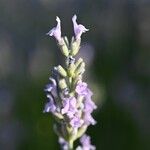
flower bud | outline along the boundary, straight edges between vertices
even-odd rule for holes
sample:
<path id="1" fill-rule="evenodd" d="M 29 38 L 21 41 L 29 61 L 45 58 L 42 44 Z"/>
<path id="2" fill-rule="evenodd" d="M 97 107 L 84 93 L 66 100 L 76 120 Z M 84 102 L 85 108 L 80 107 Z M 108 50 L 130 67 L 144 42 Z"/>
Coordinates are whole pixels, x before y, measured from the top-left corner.
<path id="1" fill-rule="evenodd" d="M 69 42 L 67 37 L 65 36 L 64 35 L 64 40 L 67 46 L 68 48 L 69 46 Z"/>
<path id="2" fill-rule="evenodd" d="M 78 129 L 77 139 L 78 138 L 79 138 L 85 133 L 87 129 L 87 125 L 84 125 Z"/>
<path id="3" fill-rule="evenodd" d="M 54 113 L 53 113 L 56 118 L 60 120 L 64 118 L 62 114 L 56 112 Z"/>
<path id="4" fill-rule="evenodd" d="M 73 63 L 69 65 L 68 72 L 69 76 L 72 77 L 74 76 L 75 69 L 75 67 L 76 69 L 75 64 L 73 64 Z"/>
<path id="5" fill-rule="evenodd" d="M 67 73 L 64 68 L 60 65 L 57 67 L 56 68 L 56 69 L 61 76 L 66 77 L 67 75 Z"/>
<path id="6" fill-rule="evenodd" d="M 58 42 L 58 46 L 59 46 L 62 53 L 64 55 L 67 57 L 69 54 L 69 52 L 67 44 L 64 40 L 63 37 L 59 43 Z"/>
<path id="7" fill-rule="evenodd" d="M 83 74 L 83 73 L 85 70 L 85 63 L 83 62 L 81 62 L 78 66 L 75 71 L 75 77 L 79 75 L 79 74 Z"/>
<path id="8" fill-rule="evenodd" d="M 65 79 L 60 79 L 59 82 L 59 86 L 61 90 L 62 88 L 62 90 L 68 87 L 67 86 Z"/>
<path id="9" fill-rule="evenodd" d="M 68 140 L 73 141 L 77 138 L 77 136 L 78 130 L 76 129 L 78 128 L 75 128 L 71 130 L 70 135 L 70 139 Z"/>
<path id="10" fill-rule="evenodd" d="M 78 76 L 74 76 L 73 85 L 74 85 L 77 86 L 75 85 L 79 82 L 78 81 L 82 80 L 82 75 L 80 73 Z"/>
<path id="11" fill-rule="evenodd" d="M 81 58 L 79 58 L 75 63 L 76 69 L 83 61 L 83 59 Z"/>
<path id="12" fill-rule="evenodd" d="M 81 39 L 76 40 L 75 41 L 73 37 L 72 39 L 71 46 L 71 50 L 70 55 L 75 56 L 78 52 L 80 48 Z"/>

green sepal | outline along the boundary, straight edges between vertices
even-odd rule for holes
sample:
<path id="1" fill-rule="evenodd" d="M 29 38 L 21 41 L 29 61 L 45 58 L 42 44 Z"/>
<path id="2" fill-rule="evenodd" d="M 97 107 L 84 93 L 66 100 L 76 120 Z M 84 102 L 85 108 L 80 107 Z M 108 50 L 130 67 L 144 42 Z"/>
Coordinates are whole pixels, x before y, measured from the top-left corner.
<path id="1" fill-rule="evenodd" d="M 69 65 L 68 72 L 69 77 L 73 77 L 75 72 L 75 67 L 76 69 L 75 64 L 74 65 L 73 63 Z"/>
<path id="2" fill-rule="evenodd" d="M 67 73 L 64 68 L 60 65 L 59 64 L 56 68 L 56 69 L 61 76 L 66 77 L 67 75 Z"/>
<path id="3" fill-rule="evenodd" d="M 85 69 L 85 63 L 83 62 L 81 62 L 78 66 L 75 71 L 75 77 L 79 75 L 84 73 Z"/>
<path id="4" fill-rule="evenodd" d="M 61 79 L 58 81 L 60 89 L 62 90 L 66 88 L 67 88 L 67 84 L 65 79 Z"/>
<path id="5" fill-rule="evenodd" d="M 67 37 L 65 35 L 64 38 L 63 38 L 67 46 L 68 48 L 69 46 L 69 42 Z"/>
<path id="6" fill-rule="evenodd" d="M 79 58 L 75 63 L 76 69 L 79 65 L 79 63 L 80 65 L 82 61 L 83 63 L 83 59 L 81 58 Z"/>
<path id="7" fill-rule="evenodd" d="M 60 42 L 59 41 L 58 45 L 63 55 L 65 55 L 67 58 L 69 56 L 69 52 L 68 45 L 63 38 L 62 38 Z"/>
<path id="8" fill-rule="evenodd" d="M 72 37 L 71 46 L 70 55 L 73 56 L 74 56 L 79 52 L 81 40 L 80 39 L 76 40 L 75 41 L 74 37 Z"/>
<path id="9" fill-rule="evenodd" d="M 87 125 L 84 125 L 78 129 L 78 132 L 75 140 L 79 138 L 85 133 L 87 129 Z"/>
<path id="10" fill-rule="evenodd" d="M 61 119 L 64 119 L 64 116 L 62 114 L 56 112 L 55 111 L 54 116 L 57 121 L 63 120 Z"/>

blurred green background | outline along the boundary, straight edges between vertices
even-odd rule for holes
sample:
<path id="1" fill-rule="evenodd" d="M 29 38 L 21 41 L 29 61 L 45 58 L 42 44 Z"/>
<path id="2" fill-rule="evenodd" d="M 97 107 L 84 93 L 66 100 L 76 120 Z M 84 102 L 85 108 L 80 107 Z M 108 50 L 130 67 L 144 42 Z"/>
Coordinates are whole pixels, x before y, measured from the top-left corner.
<path id="1" fill-rule="evenodd" d="M 54 133 L 53 128 L 54 121 L 50 114 L 42 114 L 46 97 L 43 90 L 48 81 L 52 67 L 62 62 L 62 56 L 56 44 L 55 40 L 45 35 L 50 29 L 56 25 L 55 17 L 60 16 L 62 23 L 62 33 L 70 38 L 73 34 L 71 18 L 76 13 L 78 17 L 78 21 L 91 30 L 82 36 L 82 45 L 79 56 L 85 59 L 87 66 L 84 78 L 89 84 L 94 93 L 93 98 L 99 107 L 94 115 L 98 123 L 94 126 L 89 127 L 88 132 L 92 137 L 92 143 L 96 145 L 97 150 L 150 150 L 150 104 L 150 11 L 150 0 L 0 0 L 0 150 L 56 150 L 60 148 L 57 142 L 57 137 Z"/>

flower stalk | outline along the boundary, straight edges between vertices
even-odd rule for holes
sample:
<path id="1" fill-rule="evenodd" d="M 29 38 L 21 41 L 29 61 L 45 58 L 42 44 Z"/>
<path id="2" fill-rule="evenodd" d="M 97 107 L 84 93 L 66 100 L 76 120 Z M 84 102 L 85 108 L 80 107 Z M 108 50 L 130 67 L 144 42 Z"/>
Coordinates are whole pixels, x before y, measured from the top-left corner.
<path id="1" fill-rule="evenodd" d="M 73 150 L 73 140 L 69 140 L 68 144 L 69 143 L 68 145 L 70 146 L 68 146 L 69 148 L 69 150 Z"/>
<path id="2" fill-rule="evenodd" d="M 60 17 L 56 17 L 57 25 L 46 34 L 55 38 L 60 49 L 65 58 L 66 66 L 59 65 L 54 68 L 52 74 L 50 78 L 50 82 L 45 89 L 48 101 L 47 102 L 44 109 L 44 112 L 51 113 L 55 117 L 56 123 L 54 126 L 54 129 L 59 138 L 59 142 L 62 150 L 71 150 L 75 149 L 74 146 L 74 141 L 80 138 L 80 142 L 82 145 L 77 147 L 76 150 L 96 150 L 95 146 L 91 145 L 90 141 L 90 137 L 85 134 L 86 130 L 89 125 L 94 125 L 97 123 L 94 119 L 91 114 L 92 114 L 93 110 L 97 108 L 97 107 L 91 98 L 93 94 L 89 88 L 88 89 L 88 84 L 82 81 L 84 70 L 85 72 L 85 65 L 84 61 L 81 57 L 76 61 L 76 56 L 79 52 L 81 41 L 81 35 L 89 30 L 82 25 L 77 23 L 77 17 L 75 14 L 72 18 L 74 30 L 74 35 L 72 39 L 71 43 L 69 43 L 67 37 L 61 37 L 61 22 L 59 18 Z"/>

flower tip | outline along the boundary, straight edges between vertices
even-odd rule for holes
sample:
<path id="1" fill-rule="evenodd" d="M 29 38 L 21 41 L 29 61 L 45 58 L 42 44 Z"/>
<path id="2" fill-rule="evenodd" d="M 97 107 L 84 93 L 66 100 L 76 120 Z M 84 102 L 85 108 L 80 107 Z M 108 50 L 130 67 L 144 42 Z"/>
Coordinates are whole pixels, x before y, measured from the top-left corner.
<path id="1" fill-rule="evenodd" d="M 51 36 L 53 36 L 53 29 L 50 30 L 50 31 L 46 33 L 46 35 Z"/>
<path id="2" fill-rule="evenodd" d="M 89 31 L 90 30 L 85 28 L 85 31 Z"/>
<path id="3" fill-rule="evenodd" d="M 60 22 L 60 19 L 57 15 L 56 17 L 56 21 L 59 22 Z"/>
<path id="4" fill-rule="evenodd" d="M 72 18 L 73 21 L 77 19 L 77 15 L 75 13 L 74 16 Z"/>
<path id="5" fill-rule="evenodd" d="M 82 25 L 80 26 L 82 30 L 82 33 L 84 33 L 90 30 L 86 28 Z"/>

